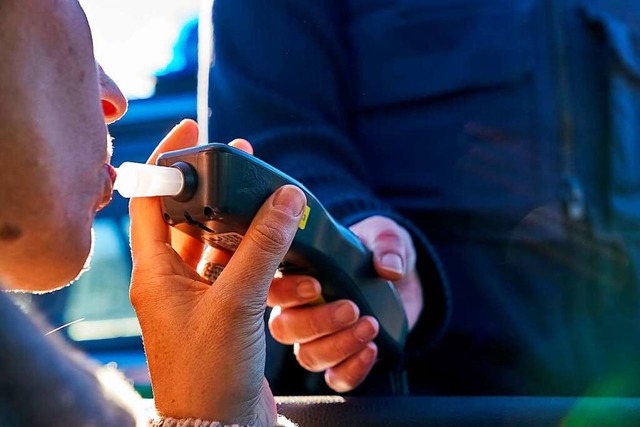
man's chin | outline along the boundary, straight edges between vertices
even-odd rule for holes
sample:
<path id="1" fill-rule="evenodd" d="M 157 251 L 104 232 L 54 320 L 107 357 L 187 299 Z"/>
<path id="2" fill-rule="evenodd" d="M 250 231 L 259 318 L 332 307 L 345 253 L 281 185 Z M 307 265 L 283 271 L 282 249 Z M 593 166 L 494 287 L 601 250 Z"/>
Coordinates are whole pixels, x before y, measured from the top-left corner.
<path id="1" fill-rule="evenodd" d="M 49 272 L 27 279 L 22 278 L 20 281 L 14 281 L 7 279 L 3 285 L 7 286 L 9 291 L 27 292 L 37 294 L 43 294 L 58 290 L 72 284 L 80 278 L 84 272 L 89 270 L 92 257 L 94 252 L 95 240 L 95 233 L 92 227 L 91 229 L 90 244 L 88 252 L 82 264 L 81 268 L 73 267 L 73 264 L 67 260 L 66 265 L 69 269 L 59 268 L 45 268 L 41 270 Z M 78 261 L 76 265 L 81 264 Z M 50 265 L 46 267 L 54 267 Z"/>
<path id="2" fill-rule="evenodd" d="M 94 253 L 95 245 L 95 231 L 93 227 L 91 229 L 91 237 L 89 253 L 88 254 L 81 269 L 76 276 L 72 281 L 64 285 L 63 287 L 73 283 L 79 279 L 84 273 L 90 269 L 92 258 Z"/>

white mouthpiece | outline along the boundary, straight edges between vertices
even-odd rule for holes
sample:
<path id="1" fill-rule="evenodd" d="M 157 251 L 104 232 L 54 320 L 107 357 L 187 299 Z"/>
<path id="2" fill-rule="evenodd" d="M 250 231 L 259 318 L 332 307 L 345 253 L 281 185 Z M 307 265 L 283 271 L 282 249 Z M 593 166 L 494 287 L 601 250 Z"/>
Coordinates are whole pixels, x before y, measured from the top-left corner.
<path id="1" fill-rule="evenodd" d="M 121 196 L 129 198 L 136 197 L 170 196 L 174 196 L 180 193 L 184 184 L 184 178 L 182 173 L 178 168 L 128 162 L 124 162 L 117 170 L 117 177 L 113 188 L 118 191 Z"/>

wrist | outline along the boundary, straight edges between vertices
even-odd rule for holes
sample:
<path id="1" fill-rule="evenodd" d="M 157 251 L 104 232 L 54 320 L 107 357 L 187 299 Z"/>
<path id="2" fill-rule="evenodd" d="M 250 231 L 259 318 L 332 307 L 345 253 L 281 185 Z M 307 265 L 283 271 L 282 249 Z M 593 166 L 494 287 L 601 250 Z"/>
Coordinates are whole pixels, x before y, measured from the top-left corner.
<path id="1" fill-rule="evenodd" d="M 230 384 L 232 380 L 207 381 L 204 377 L 199 379 L 194 379 L 183 383 L 187 385 L 186 389 L 178 386 L 170 387 L 167 383 L 160 390 L 154 391 L 156 410 L 162 420 L 215 420 L 222 425 L 235 425 L 256 427 L 271 426 L 277 425 L 277 410 L 274 398 L 266 378 L 262 377 L 262 382 L 256 393 L 238 393 L 230 387 L 222 388 L 211 386 L 204 390 L 194 390 L 194 386 L 218 383 L 223 384 Z M 243 398 L 238 395 L 254 396 L 250 398 Z M 193 396 L 202 396 L 202 399 L 195 400 Z M 158 424 L 165 426 L 175 424 Z M 170 389 L 170 394 L 164 391 Z"/>

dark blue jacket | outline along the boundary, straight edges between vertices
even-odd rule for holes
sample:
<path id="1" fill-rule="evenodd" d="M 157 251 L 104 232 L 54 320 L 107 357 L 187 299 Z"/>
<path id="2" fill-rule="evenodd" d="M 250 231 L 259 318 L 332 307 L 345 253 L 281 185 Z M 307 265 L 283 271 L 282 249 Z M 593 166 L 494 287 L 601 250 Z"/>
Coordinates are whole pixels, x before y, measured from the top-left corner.
<path id="1" fill-rule="evenodd" d="M 633 0 L 366 0 L 306 1 L 217 0 L 214 7 L 215 60 L 211 75 L 211 139 L 223 142 L 243 136 L 255 145 L 256 155 L 304 182 L 341 222 L 349 225 L 376 213 L 391 216 L 411 231 L 417 244 L 426 305 L 419 327 L 412 333 L 408 356 L 412 391 L 423 393 L 474 394 L 632 394 L 640 392 L 640 375 L 629 377 L 640 361 L 640 245 L 640 2 Z"/>

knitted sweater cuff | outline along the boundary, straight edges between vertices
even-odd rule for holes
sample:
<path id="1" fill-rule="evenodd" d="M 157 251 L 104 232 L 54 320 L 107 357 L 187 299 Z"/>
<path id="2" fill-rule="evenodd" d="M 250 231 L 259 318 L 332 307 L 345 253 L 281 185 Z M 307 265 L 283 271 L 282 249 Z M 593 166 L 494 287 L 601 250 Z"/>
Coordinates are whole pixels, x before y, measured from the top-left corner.
<path id="1" fill-rule="evenodd" d="M 198 419 L 184 419 L 162 418 L 157 418 L 151 422 L 150 427 L 262 427 L 260 426 L 243 426 L 236 424 L 228 425 L 222 424 L 216 421 L 206 421 Z M 278 415 L 277 423 L 274 427 L 296 427 L 296 425 L 283 416 Z"/>

